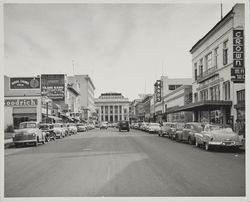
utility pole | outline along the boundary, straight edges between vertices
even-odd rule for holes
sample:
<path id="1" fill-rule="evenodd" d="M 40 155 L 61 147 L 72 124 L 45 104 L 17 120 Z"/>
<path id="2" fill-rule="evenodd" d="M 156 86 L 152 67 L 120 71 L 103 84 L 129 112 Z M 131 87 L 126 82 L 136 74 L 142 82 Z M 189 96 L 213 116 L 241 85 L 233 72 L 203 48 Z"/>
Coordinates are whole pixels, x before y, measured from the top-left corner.
<path id="1" fill-rule="evenodd" d="M 73 73 L 73 75 L 75 75 L 74 64 L 74 60 L 72 60 Z"/>

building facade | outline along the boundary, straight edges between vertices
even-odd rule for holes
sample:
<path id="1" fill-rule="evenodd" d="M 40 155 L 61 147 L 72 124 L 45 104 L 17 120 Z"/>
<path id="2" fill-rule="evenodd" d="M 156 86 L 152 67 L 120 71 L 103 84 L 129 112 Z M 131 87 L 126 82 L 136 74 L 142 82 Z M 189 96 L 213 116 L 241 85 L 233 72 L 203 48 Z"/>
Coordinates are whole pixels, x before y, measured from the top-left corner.
<path id="1" fill-rule="evenodd" d="M 137 103 L 138 103 L 142 100 L 140 99 L 137 99 L 133 100 L 131 103 L 130 101 L 129 107 L 129 111 L 130 123 L 138 121 L 137 120 L 136 111 L 136 107 Z"/>
<path id="2" fill-rule="evenodd" d="M 160 80 L 161 85 L 160 87 L 161 91 L 160 92 L 161 99 L 159 102 L 157 99 L 157 94 L 155 91 L 154 96 L 154 118 L 156 122 L 166 121 L 165 110 L 165 103 L 163 98 L 183 85 L 191 85 L 192 83 L 192 79 L 190 78 L 169 78 L 166 76 L 162 76 Z"/>
<path id="3" fill-rule="evenodd" d="M 194 112 L 194 121 L 217 123 L 224 124 L 233 124 L 237 119 L 241 120 L 245 120 L 245 94 L 244 71 L 244 29 L 245 25 L 244 16 L 244 4 L 236 4 L 228 14 L 222 19 L 201 39 L 194 45 L 190 51 L 192 55 L 193 75 L 193 85 L 192 89 L 193 93 L 193 103 L 190 105 L 182 108 L 182 109 L 189 110 Z"/>
<path id="4" fill-rule="evenodd" d="M 94 119 L 95 109 L 95 100 L 94 95 L 95 87 L 89 75 L 75 75 L 71 77 L 68 78 L 71 79 L 75 79 L 78 84 L 79 82 L 79 94 L 80 92 L 79 99 L 79 103 L 82 119 L 86 121 L 91 121 Z"/>
<path id="5" fill-rule="evenodd" d="M 101 122 L 105 121 L 113 123 L 116 122 L 120 121 L 125 120 L 129 121 L 129 102 L 128 98 L 126 98 L 120 93 L 103 93 L 98 97 L 100 98 L 95 99 L 96 112 L 98 117 L 98 121 Z"/>

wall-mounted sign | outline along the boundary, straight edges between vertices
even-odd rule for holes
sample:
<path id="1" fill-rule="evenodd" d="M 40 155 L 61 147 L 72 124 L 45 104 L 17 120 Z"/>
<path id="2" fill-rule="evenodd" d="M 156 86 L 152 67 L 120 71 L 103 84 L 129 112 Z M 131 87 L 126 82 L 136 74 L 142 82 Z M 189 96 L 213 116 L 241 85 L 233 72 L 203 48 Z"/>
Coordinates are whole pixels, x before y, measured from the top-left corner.
<path id="1" fill-rule="evenodd" d="M 10 106 L 37 106 L 38 102 L 38 100 L 36 99 L 5 99 L 5 106 L 9 107 Z"/>
<path id="2" fill-rule="evenodd" d="M 10 89 L 40 89 L 40 78 L 36 77 L 21 77 L 23 78 L 17 77 L 13 77 L 15 78 L 10 78 Z"/>
<path id="3" fill-rule="evenodd" d="M 231 70 L 231 80 L 235 83 L 244 83 L 245 81 L 245 77 L 244 58 L 244 31 L 242 30 L 233 30 L 233 67 Z"/>
<path id="4" fill-rule="evenodd" d="M 53 100 L 57 100 L 64 101 L 65 99 L 65 75 L 63 74 L 44 74 L 46 75 L 41 75 L 41 90 L 42 96 L 46 96 L 51 99 Z"/>
<path id="5" fill-rule="evenodd" d="M 156 102 L 161 102 L 161 80 L 157 80 L 154 86 L 155 86 L 155 90 Z"/>

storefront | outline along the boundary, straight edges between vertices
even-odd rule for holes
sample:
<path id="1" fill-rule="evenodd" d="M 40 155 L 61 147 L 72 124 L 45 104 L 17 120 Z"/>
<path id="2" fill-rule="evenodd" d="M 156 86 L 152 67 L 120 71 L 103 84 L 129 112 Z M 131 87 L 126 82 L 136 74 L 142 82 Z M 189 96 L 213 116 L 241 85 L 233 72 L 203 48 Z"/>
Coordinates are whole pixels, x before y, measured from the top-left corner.
<path id="1" fill-rule="evenodd" d="M 41 97 L 5 97 L 5 128 L 9 125 L 13 125 L 14 127 L 15 128 L 19 128 L 18 127 L 21 122 L 28 121 L 36 121 L 40 122 L 41 120 Z"/>

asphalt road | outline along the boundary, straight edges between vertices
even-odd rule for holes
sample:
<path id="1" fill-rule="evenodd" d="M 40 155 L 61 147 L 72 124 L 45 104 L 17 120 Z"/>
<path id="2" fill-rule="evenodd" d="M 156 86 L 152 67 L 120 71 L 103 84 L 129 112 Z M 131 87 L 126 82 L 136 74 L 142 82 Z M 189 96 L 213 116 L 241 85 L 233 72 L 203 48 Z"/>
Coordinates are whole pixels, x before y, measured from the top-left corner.
<path id="1" fill-rule="evenodd" d="M 4 187 L 5 197 L 53 197 L 118 196 L 230 196 L 245 196 L 245 154 L 241 152 L 236 153 L 232 151 L 216 151 L 208 152 L 200 148 L 183 143 L 179 143 L 172 141 L 165 137 L 159 137 L 154 134 L 150 134 L 140 131 L 132 130 L 129 132 L 118 132 L 117 129 L 112 129 L 104 130 L 96 129 L 91 131 L 68 137 L 35 147 L 31 147 L 11 148 L 5 149 L 5 174 Z"/>

